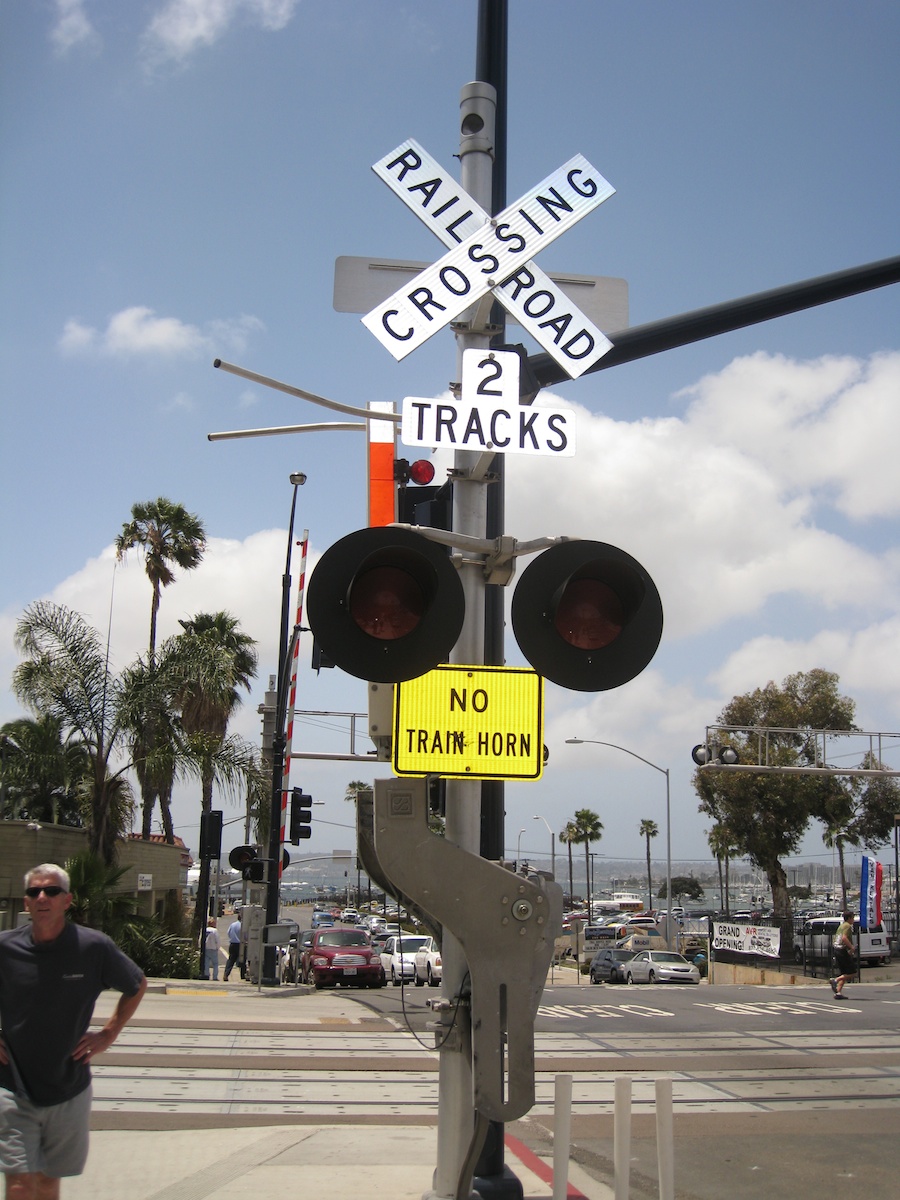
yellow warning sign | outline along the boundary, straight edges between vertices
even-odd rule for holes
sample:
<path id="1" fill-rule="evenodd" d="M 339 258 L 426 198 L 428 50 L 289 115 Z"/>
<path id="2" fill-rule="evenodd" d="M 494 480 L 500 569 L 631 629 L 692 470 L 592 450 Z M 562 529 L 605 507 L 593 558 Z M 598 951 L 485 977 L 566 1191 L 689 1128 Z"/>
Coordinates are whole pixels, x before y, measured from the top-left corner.
<path id="1" fill-rule="evenodd" d="M 395 684 L 393 718 L 393 768 L 398 776 L 434 774 L 442 776 L 495 779 L 539 779 L 543 770 L 543 678 L 529 668 L 441 665 L 421 677 Z"/>

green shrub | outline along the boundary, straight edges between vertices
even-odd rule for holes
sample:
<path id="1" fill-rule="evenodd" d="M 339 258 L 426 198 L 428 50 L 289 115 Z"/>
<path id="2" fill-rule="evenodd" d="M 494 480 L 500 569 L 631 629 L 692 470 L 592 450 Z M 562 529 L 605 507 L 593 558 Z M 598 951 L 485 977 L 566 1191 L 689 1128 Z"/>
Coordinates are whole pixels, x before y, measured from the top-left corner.
<path id="1" fill-rule="evenodd" d="M 191 939 L 178 937 L 165 931 L 153 918 L 139 924 L 129 925 L 119 943 L 121 948 L 144 972 L 148 977 L 185 979 L 196 978 L 199 972 L 199 953 L 194 947 Z"/>

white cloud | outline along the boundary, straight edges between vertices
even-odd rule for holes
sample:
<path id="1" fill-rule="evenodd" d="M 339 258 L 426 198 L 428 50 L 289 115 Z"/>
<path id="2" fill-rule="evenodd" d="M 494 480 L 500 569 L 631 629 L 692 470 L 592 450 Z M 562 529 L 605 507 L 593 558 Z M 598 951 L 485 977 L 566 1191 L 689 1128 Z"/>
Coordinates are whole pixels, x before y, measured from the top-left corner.
<path id="1" fill-rule="evenodd" d="M 233 319 L 213 319 L 203 329 L 174 317 L 159 317 L 151 308 L 144 306 L 131 306 L 111 316 L 105 329 L 101 331 L 74 318 L 67 321 L 57 345 L 63 353 L 71 354 L 92 351 L 110 357 L 123 358 L 142 355 L 193 356 L 224 350 L 241 352 L 245 349 L 251 335 L 265 328 L 257 318 L 245 314 Z"/>
<path id="2" fill-rule="evenodd" d="M 99 44 L 99 37 L 86 13 L 83 0 L 56 0 L 56 19 L 51 29 L 50 38 L 56 52 L 60 55 L 64 55 L 77 46 L 96 48 Z"/>
<path id="3" fill-rule="evenodd" d="M 663 597 L 668 635 L 681 638 L 709 631 L 735 618 L 759 615 L 768 601 L 791 596 L 825 609 L 850 608 L 858 620 L 894 609 L 898 580 L 897 548 L 890 545 L 868 548 L 863 524 L 856 539 L 845 529 L 848 512 L 860 522 L 900 512 L 900 481 L 893 460 L 900 435 L 900 407 L 889 400 L 900 389 L 900 354 L 879 356 L 865 363 L 847 359 L 797 363 L 760 354 L 739 360 L 690 389 L 693 400 L 683 416 L 624 422 L 578 409 L 578 450 L 575 463 L 509 456 L 507 463 L 509 531 L 521 538 L 558 534 L 578 535 L 616 544 L 634 554 L 652 574 Z"/>
<path id="4" fill-rule="evenodd" d="M 246 23 L 269 32 L 277 32 L 289 24 L 299 0 L 168 0 L 154 17 L 144 35 L 144 51 L 148 62 L 152 64 L 167 62 L 183 63 L 196 51 L 211 46 L 226 34 L 235 22 L 243 18 Z"/>
<path id="5" fill-rule="evenodd" d="M 827 357 L 805 363 L 759 353 L 735 360 L 723 371 L 680 393 L 691 400 L 688 418 L 693 431 L 709 441 L 737 445 L 745 457 L 760 464 L 786 494 L 806 492 L 811 503 L 825 502 L 856 521 L 900 513 L 900 495 L 894 461 L 894 448 L 900 429 L 900 413 L 896 401 L 900 379 L 900 353 L 878 354 L 865 363 L 852 358 Z"/>

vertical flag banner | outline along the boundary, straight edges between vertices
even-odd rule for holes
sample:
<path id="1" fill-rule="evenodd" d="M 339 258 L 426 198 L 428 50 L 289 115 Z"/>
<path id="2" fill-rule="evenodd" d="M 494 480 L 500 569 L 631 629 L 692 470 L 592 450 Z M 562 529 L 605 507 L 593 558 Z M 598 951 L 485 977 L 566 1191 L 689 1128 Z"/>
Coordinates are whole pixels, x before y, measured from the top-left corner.
<path id="1" fill-rule="evenodd" d="M 882 922 L 881 896 L 883 881 L 883 868 L 881 863 L 869 856 L 863 856 L 861 868 L 860 903 L 860 926 L 862 930 L 871 930 Z"/>

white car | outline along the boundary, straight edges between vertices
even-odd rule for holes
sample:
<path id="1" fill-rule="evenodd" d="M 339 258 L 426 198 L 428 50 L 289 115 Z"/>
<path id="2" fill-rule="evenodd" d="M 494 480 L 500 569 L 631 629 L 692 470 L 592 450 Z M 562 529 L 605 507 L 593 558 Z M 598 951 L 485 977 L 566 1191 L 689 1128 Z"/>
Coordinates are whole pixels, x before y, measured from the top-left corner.
<path id="1" fill-rule="evenodd" d="M 439 986 L 442 974 L 442 963 L 440 946 L 433 937 L 427 937 L 421 948 L 416 952 L 414 962 L 414 981 L 417 988 L 427 984 L 432 987 Z"/>
<path id="2" fill-rule="evenodd" d="M 641 950 L 625 966 L 625 978 L 627 984 L 665 982 L 700 983 L 700 975 L 698 967 L 676 952 L 660 950 Z"/>
<path id="3" fill-rule="evenodd" d="M 399 986 L 415 978 L 415 955 L 429 938 L 420 935 L 406 934 L 394 934 L 387 938 L 381 951 L 382 976 L 385 982 L 389 981 L 395 986 Z"/>
<path id="4" fill-rule="evenodd" d="M 346 924 L 357 924 L 360 919 L 360 914 L 356 909 L 350 908 L 345 908 L 341 913 L 341 921 Z"/>

